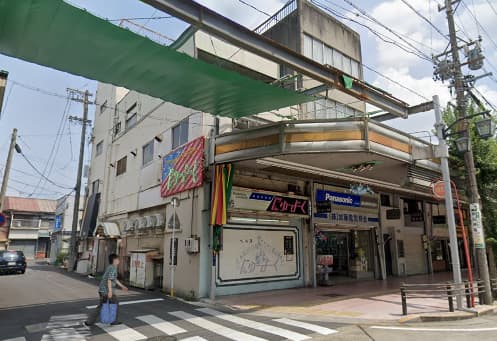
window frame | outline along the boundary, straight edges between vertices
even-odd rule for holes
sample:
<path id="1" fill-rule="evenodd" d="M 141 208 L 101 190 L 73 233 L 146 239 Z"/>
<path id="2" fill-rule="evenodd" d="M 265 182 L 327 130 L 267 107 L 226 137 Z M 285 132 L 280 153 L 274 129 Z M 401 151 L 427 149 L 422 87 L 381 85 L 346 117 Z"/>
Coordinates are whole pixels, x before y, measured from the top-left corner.
<path id="1" fill-rule="evenodd" d="M 100 156 L 103 152 L 103 144 L 104 140 L 102 140 L 98 142 L 95 147 L 95 151 L 96 157 Z"/>
<path id="2" fill-rule="evenodd" d="M 186 143 L 189 141 L 189 117 L 186 117 L 186 118 L 182 120 L 176 125 L 171 128 L 171 139 L 172 143 L 171 145 L 173 150 Z M 175 140 L 175 133 L 176 129 L 179 129 L 179 137 L 177 143 Z M 182 135 L 186 132 L 186 136 Z"/>
<path id="3" fill-rule="evenodd" d="M 116 176 L 119 176 L 126 173 L 127 169 L 127 156 L 124 156 L 116 162 Z M 121 165 L 124 164 L 124 166 Z"/>
<path id="4" fill-rule="evenodd" d="M 155 140 L 153 139 L 150 141 L 142 146 L 142 167 L 145 167 L 152 163 L 154 159 L 155 145 Z M 148 147 L 151 146 L 152 150 L 151 148 L 150 158 L 146 161 L 145 158 L 146 154 L 145 153 L 147 147 Z"/>

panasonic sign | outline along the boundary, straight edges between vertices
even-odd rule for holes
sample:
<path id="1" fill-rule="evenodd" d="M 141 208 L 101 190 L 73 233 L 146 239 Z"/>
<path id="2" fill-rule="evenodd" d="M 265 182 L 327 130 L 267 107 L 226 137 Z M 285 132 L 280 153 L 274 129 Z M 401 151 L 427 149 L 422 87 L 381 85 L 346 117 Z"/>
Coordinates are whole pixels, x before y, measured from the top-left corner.
<path id="1" fill-rule="evenodd" d="M 324 202 L 328 201 L 335 205 L 342 206 L 357 207 L 361 207 L 361 201 L 360 196 L 346 193 L 336 192 L 324 190 L 317 190 L 316 197 L 316 202 Z"/>

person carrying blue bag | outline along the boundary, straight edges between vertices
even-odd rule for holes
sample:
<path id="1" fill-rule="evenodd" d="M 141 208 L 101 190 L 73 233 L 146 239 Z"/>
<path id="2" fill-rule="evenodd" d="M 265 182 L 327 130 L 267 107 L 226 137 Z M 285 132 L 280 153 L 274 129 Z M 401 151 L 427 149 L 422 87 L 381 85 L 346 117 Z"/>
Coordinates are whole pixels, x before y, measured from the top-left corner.
<path id="1" fill-rule="evenodd" d="M 99 286 L 99 295 L 100 299 L 99 304 L 94 311 L 89 314 L 88 318 L 85 322 L 85 325 L 90 326 L 94 324 L 99 316 L 102 323 L 107 324 L 116 325 L 121 324 L 118 319 L 118 301 L 116 293 L 116 286 L 119 286 L 123 291 L 127 291 L 129 289 L 117 280 L 117 268 L 119 264 L 119 257 L 115 254 L 111 254 L 109 257 L 109 264 L 103 276 Z"/>

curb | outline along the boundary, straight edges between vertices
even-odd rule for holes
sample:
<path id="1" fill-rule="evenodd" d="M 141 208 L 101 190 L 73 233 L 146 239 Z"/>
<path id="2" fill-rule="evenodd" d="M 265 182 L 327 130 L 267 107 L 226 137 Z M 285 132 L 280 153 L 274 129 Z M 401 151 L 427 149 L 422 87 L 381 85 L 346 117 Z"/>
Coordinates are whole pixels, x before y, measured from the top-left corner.
<path id="1" fill-rule="evenodd" d="M 474 318 L 490 314 L 497 312 L 497 305 L 495 304 L 491 306 L 480 306 L 472 311 L 466 310 L 468 311 L 444 312 L 436 313 L 432 313 L 418 314 L 408 315 L 399 319 L 398 322 L 402 324 L 410 322 L 435 322 L 454 321 Z"/>

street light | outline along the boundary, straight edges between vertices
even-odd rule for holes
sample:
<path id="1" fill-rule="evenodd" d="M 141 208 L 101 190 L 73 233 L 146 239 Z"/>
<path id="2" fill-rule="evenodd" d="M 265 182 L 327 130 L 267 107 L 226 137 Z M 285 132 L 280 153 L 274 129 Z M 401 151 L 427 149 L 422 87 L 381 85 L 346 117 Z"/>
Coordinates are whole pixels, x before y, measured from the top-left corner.
<path id="1" fill-rule="evenodd" d="M 494 136 L 495 132 L 495 123 L 493 119 L 491 118 L 488 118 L 478 121 L 475 123 L 478 134 L 480 138 L 487 139 Z"/>
<path id="2" fill-rule="evenodd" d="M 463 153 L 469 151 L 470 145 L 470 141 L 468 137 L 461 137 L 455 140 L 457 149 L 460 153 Z"/>
<path id="3" fill-rule="evenodd" d="M 3 101 L 6 85 L 8 76 L 8 72 L 3 70 L 0 70 L 0 116 L 1 114 L 2 107 L 3 105 Z"/>

